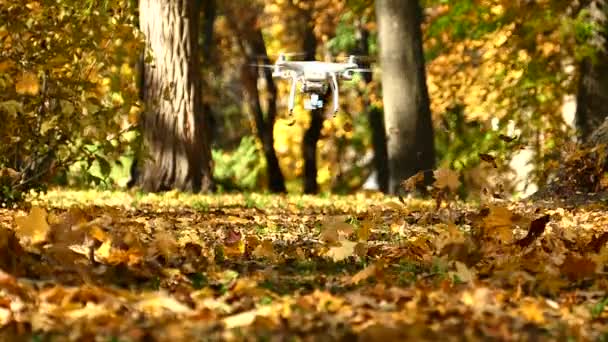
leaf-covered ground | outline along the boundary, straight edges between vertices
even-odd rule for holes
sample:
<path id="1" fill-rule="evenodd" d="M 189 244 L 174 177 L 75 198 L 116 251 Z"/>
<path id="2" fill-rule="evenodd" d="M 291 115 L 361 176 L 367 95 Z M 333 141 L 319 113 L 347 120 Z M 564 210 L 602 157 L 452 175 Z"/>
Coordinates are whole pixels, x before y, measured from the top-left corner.
<path id="1" fill-rule="evenodd" d="M 239 195 L 198 196 L 169 193 L 162 196 L 116 193 L 56 191 L 34 201 L 24 210 L 0 209 L 0 341 L 173 341 L 224 340 L 359 340 L 363 341 L 416 340 L 608 340 L 608 216 L 603 202 L 569 208 L 543 202 L 495 202 L 479 205 L 447 203 L 436 209 L 436 202 L 405 201 L 369 193 L 346 197 Z"/>

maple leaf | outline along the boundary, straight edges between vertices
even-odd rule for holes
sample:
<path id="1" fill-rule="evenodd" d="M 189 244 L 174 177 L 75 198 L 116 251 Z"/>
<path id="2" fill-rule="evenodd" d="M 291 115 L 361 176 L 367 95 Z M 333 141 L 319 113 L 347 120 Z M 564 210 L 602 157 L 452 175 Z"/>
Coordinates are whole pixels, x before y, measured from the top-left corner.
<path id="1" fill-rule="evenodd" d="M 344 260 L 349 257 L 354 255 L 355 247 L 358 243 L 348 240 L 339 240 L 339 246 L 333 246 L 328 250 L 327 255 L 332 258 L 335 262 Z"/>
<path id="2" fill-rule="evenodd" d="M 26 240 L 33 245 L 46 241 L 50 228 L 49 224 L 47 222 L 47 213 L 43 208 L 37 207 L 33 207 L 28 215 L 15 217 L 16 227 L 16 234 L 20 240 Z"/>
<path id="3" fill-rule="evenodd" d="M 36 95 L 39 93 L 40 87 L 39 83 L 38 78 L 34 73 L 29 72 L 25 72 L 20 75 L 15 84 L 15 88 L 17 93 L 22 95 L 27 94 L 32 95 Z"/>
<path id="4" fill-rule="evenodd" d="M 440 189 L 448 189 L 453 192 L 457 190 L 461 184 L 458 173 L 450 169 L 446 168 L 441 168 L 434 171 L 435 182 L 433 184 L 435 188 Z"/>
<path id="5" fill-rule="evenodd" d="M 320 235 L 320 240 L 324 241 L 331 244 L 339 241 L 342 236 L 348 236 L 354 233 L 355 229 L 350 223 L 344 222 L 345 218 L 344 216 L 339 216 L 335 217 L 329 217 L 325 219 L 322 225 L 322 229 Z"/>

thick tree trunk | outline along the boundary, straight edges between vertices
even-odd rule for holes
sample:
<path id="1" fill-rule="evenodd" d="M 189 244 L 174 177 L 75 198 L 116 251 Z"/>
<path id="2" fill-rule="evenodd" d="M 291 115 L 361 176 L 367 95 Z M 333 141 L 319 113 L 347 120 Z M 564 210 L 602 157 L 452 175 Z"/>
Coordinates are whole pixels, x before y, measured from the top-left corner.
<path id="1" fill-rule="evenodd" d="M 575 116 L 578 133 L 581 142 L 587 142 L 594 130 L 599 127 L 608 115 L 608 34 L 604 32 L 595 37 L 595 41 L 597 50 L 595 56 L 591 57 L 586 57 L 580 64 L 580 74 L 577 97 L 577 107 Z M 590 13 L 590 17 L 598 22 L 594 23 L 608 31 L 608 21 L 607 17 L 608 9 L 608 5 L 602 3 L 602 1 L 591 1 L 586 8 Z"/>
<path id="2" fill-rule="evenodd" d="M 422 46 L 421 21 L 421 11 L 417 0 L 376 0 L 376 11 L 379 27 L 380 61 L 382 68 L 382 82 L 390 176 L 389 181 L 389 192 L 396 193 L 400 191 L 400 183 L 419 171 L 432 169 L 435 163 L 434 142 Z"/>
<path id="3" fill-rule="evenodd" d="M 274 145 L 274 126 L 277 114 L 277 89 L 273 78 L 271 69 L 265 68 L 263 72 L 267 94 L 266 113 L 262 110 L 261 98 L 258 86 L 258 69 L 249 65 L 244 65 L 242 71 L 243 84 L 249 108 L 255 119 L 257 134 L 262 143 L 267 166 L 268 187 L 271 192 L 278 193 L 286 193 L 285 180 L 279 164 Z M 241 49 L 248 61 L 258 60 L 264 64 L 269 64 L 270 62 L 261 30 L 256 27 L 257 13 L 253 7 L 246 13 L 237 14 L 237 9 L 231 8 L 229 3 L 224 4 L 230 13 L 228 20 L 239 35 Z"/>
<path id="4" fill-rule="evenodd" d="M 145 63 L 143 95 L 145 106 L 142 129 L 149 158 L 144 161 L 140 183 L 144 191 L 160 191 L 174 189 L 186 191 L 207 191 L 213 188 L 210 146 L 206 134 L 205 121 L 203 115 L 198 37 L 199 28 L 199 0 L 140 0 L 140 26 L 147 39 L 146 49 L 153 55 L 153 63 Z"/>

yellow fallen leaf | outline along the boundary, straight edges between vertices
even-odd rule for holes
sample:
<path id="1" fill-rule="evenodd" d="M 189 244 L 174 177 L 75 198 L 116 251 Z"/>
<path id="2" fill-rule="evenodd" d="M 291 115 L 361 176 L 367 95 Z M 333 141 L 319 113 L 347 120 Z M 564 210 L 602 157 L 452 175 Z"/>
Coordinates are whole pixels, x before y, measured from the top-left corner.
<path id="1" fill-rule="evenodd" d="M 346 240 L 342 240 L 338 243 L 341 245 L 329 248 L 327 255 L 337 262 L 345 259 L 353 255 L 355 250 L 355 246 L 357 245 L 357 242 Z"/>
<path id="2" fill-rule="evenodd" d="M 158 292 L 147 295 L 144 299 L 136 303 L 135 307 L 139 310 L 146 312 L 155 316 L 159 316 L 163 314 L 163 311 L 169 311 L 173 313 L 182 314 L 190 313 L 192 310 L 187 306 L 183 304 L 167 294 L 163 292 Z"/>
<path id="3" fill-rule="evenodd" d="M 531 302 L 526 302 L 521 305 L 518 311 L 523 317 L 525 319 L 534 323 L 539 324 L 545 324 L 545 319 L 544 314 L 542 310 L 539 306 L 537 302 L 529 301 Z"/>
<path id="4" fill-rule="evenodd" d="M 263 242 L 256 247 L 252 253 L 252 255 L 256 258 L 265 258 L 270 260 L 274 260 L 277 256 L 275 253 L 273 246 L 272 241 L 268 240 L 264 240 Z"/>
<path id="5" fill-rule="evenodd" d="M 36 95 L 39 93 L 40 87 L 39 83 L 38 78 L 34 73 L 29 72 L 25 72 L 18 77 L 15 86 L 16 92 L 23 95 L 27 94 L 32 95 Z"/>
<path id="6" fill-rule="evenodd" d="M 456 270 L 457 271 L 453 272 L 452 271 L 453 275 L 457 276 L 459 280 L 465 283 L 468 283 L 475 279 L 475 273 L 471 270 L 463 263 L 459 261 L 454 262 Z"/>
<path id="7" fill-rule="evenodd" d="M 369 238 L 371 234 L 371 229 L 373 225 L 372 221 L 368 219 L 362 221 L 360 226 L 358 230 L 357 231 L 357 236 L 359 241 L 367 241 Z"/>
<path id="8" fill-rule="evenodd" d="M 47 213 L 44 209 L 37 207 L 33 207 L 28 215 L 15 217 L 15 221 L 17 226 L 16 233 L 17 237 L 21 240 L 27 240 L 31 244 L 37 244 L 46 241 L 50 228 L 46 220 Z"/>

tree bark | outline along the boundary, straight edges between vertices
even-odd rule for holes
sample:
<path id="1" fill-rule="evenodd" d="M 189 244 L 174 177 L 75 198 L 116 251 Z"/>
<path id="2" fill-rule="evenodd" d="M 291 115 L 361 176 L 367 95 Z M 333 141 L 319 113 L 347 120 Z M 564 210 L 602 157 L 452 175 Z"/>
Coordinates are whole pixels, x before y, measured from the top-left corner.
<path id="1" fill-rule="evenodd" d="M 277 114 L 277 90 L 270 68 L 264 68 L 263 74 L 266 85 L 267 99 L 267 110 L 264 114 L 261 102 L 261 95 L 258 88 L 258 69 L 247 64 L 242 67 L 242 79 L 248 106 L 254 117 L 256 126 L 257 136 L 261 140 L 267 165 L 267 177 L 269 190 L 274 193 L 287 193 L 285 182 L 279 163 L 274 145 L 274 126 Z M 247 13 L 236 14 L 237 10 L 230 7 L 229 3 L 224 4 L 230 11 L 229 20 L 240 37 L 240 47 L 248 61 L 258 60 L 264 64 L 270 64 L 270 62 L 261 29 L 256 26 L 257 17 L 255 8 L 247 9 Z"/>
<path id="2" fill-rule="evenodd" d="M 194 192 L 213 190 L 212 162 L 202 104 L 201 79 L 198 41 L 200 8 L 198 0 L 140 0 L 140 26 L 147 39 L 146 49 L 153 55 L 153 63 L 145 63 L 143 97 L 145 106 L 142 129 L 149 159 L 144 160 L 140 183 L 144 191 L 154 192 L 175 189 Z"/>
<path id="3" fill-rule="evenodd" d="M 317 164 L 317 144 L 320 138 L 324 117 L 324 108 L 311 110 L 311 122 L 304 135 L 302 145 L 302 149 L 304 161 L 304 180 L 303 189 L 305 194 L 315 194 L 319 192 L 319 186 L 317 180 L 317 175 L 318 171 Z M 312 24 L 306 24 L 308 25 L 304 35 L 303 46 L 305 55 L 303 60 L 315 60 L 317 41 Z M 327 103 L 328 97 L 328 93 L 321 95 L 323 103 Z M 310 16 L 310 12 L 305 15 Z M 310 23 L 309 19 L 306 23 Z"/>
<path id="4" fill-rule="evenodd" d="M 376 0 L 376 12 L 379 28 L 380 62 L 382 66 L 382 82 L 389 165 L 389 193 L 397 193 L 401 191 L 400 183 L 421 170 L 431 170 L 435 163 L 434 141 L 422 46 L 421 19 L 421 10 L 417 0 Z"/>
<path id="5" fill-rule="evenodd" d="M 601 1 L 591 1 L 586 7 L 590 12 L 590 17 L 596 21 L 596 25 L 604 28 L 604 32 L 595 37 L 597 51 L 593 57 L 587 57 L 582 60 L 580 64 L 580 72 L 577 96 L 577 104 L 575 116 L 579 139 L 583 143 L 587 142 L 594 130 L 599 127 L 608 115 L 608 35 L 606 32 L 608 29 L 607 17 L 608 9 L 608 5 L 602 4 Z"/>
<path id="6" fill-rule="evenodd" d="M 388 161 L 387 142 L 385 128 L 384 113 L 376 107 L 372 107 L 367 96 L 364 102 L 372 135 L 372 143 L 374 152 L 373 163 L 376 173 L 376 179 L 379 190 L 385 193 L 389 193 L 389 174 Z M 360 21 L 357 25 L 357 45 L 354 54 L 365 56 L 369 55 L 369 38 L 370 34 Z M 372 81 L 372 73 L 363 73 L 363 78 L 367 84 Z M 360 63 L 362 68 L 369 68 L 369 63 L 363 64 Z"/>

